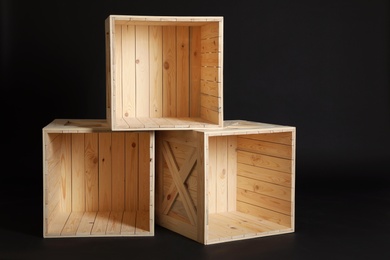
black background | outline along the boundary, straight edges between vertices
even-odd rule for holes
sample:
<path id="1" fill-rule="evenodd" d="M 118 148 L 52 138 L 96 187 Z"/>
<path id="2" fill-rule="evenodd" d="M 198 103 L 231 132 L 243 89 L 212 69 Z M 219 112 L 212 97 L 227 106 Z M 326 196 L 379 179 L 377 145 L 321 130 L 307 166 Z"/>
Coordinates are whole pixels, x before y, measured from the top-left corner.
<path id="1" fill-rule="evenodd" d="M 147 259 L 220 259 L 359 259 L 390 259 L 390 160 L 389 1 L 317 0 L 299 1 L 215 1 L 211 0 L 181 1 L 116 1 L 42 1 L 1 0 L 1 71 L 2 123 L 1 132 L 2 164 L 0 178 L 0 259 L 72 258 L 85 257 L 108 259 Z M 163 228 L 156 226 L 155 238 L 42 239 L 42 128 L 57 118 L 96 119 L 105 118 L 105 43 L 104 20 L 111 14 L 138 15 L 206 16 L 224 16 L 224 119 L 239 119 L 293 126 L 297 127 L 296 168 L 296 232 L 292 234 L 260 238 L 208 246 L 204 246 Z"/>

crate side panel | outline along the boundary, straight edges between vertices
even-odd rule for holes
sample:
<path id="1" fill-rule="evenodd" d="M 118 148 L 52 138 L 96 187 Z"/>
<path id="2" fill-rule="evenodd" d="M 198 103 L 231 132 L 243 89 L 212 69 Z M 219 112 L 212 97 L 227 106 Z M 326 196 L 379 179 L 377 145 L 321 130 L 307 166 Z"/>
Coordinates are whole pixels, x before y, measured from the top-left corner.
<path id="1" fill-rule="evenodd" d="M 189 27 L 185 26 L 177 26 L 176 31 L 176 45 L 177 55 L 176 53 L 177 61 L 177 107 L 177 117 L 185 117 L 189 116 L 190 103 L 189 88 L 189 64 Z"/>

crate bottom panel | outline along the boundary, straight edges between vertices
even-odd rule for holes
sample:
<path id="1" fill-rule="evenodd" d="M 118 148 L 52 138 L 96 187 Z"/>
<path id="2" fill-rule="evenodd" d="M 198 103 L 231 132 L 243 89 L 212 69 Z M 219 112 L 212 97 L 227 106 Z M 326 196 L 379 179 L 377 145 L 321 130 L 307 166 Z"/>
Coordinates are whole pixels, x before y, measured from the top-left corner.
<path id="1" fill-rule="evenodd" d="M 218 127 L 218 125 L 207 121 L 201 118 L 193 118 L 187 117 L 183 118 L 167 117 L 158 118 L 142 117 L 135 117 L 129 118 L 116 119 L 115 123 L 115 130 L 121 130 L 136 129 L 140 130 L 144 129 L 153 130 L 160 130 L 158 129 L 168 130 L 184 128 L 195 129 L 214 128 Z"/>
<path id="2" fill-rule="evenodd" d="M 294 232 L 293 228 L 281 225 L 240 212 L 236 211 L 230 211 L 232 212 L 216 213 L 209 215 L 207 244 L 212 244 L 252 238 L 279 234 L 290 233 Z"/>
<path id="3" fill-rule="evenodd" d="M 95 236 L 99 237 L 114 236 L 152 236 L 153 234 L 151 224 L 150 216 L 148 211 L 100 211 L 96 212 L 78 212 L 58 213 L 51 222 L 45 237 L 88 237 Z"/>

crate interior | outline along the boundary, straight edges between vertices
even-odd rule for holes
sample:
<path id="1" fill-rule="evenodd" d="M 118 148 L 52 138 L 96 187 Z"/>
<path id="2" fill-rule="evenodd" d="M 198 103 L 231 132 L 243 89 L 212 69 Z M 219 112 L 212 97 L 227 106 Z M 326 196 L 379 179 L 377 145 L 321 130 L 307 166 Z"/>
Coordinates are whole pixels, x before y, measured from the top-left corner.
<path id="1" fill-rule="evenodd" d="M 151 188 L 152 181 L 150 161 L 151 155 L 150 146 L 151 138 L 149 132 L 101 132 L 97 133 L 46 133 L 45 140 L 45 160 L 44 189 L 45 193 L 44 222 L 44 237 L 89 236 L 147 236 L 153 233 L 151 205 Z"/>
<path id="2" fill-rule="evenodd" d="M 206 240 L 208 244 L 223 241 L 228 241 L 244 237 L 259 236 L 292 231 L 293 227 L 293 157 L 292 132 L 280 132 L 282 133 L 252 134 L 210 137 L 208 146 L 209 170 L 207 176 L 207 205 L 208 213 L 206 222 L 208 226 L 206 230 Z"/>
<path id="3" fill-rule="evenodd" d="M 199 128 L 222 126 L 223 119 L 222 114 L 222 27 L 220 19 L 200 20 L 194 19 L 186 21 L 171 20 L 167 19 L 162 21 L 146 18 L 111 17 L 107 37 L 108 52 L 107 57 L 108 88 L 107 113 L 108 117 L 111 121 L 112 129 L 119 130 L 146 128 L 150 129 Z"/>

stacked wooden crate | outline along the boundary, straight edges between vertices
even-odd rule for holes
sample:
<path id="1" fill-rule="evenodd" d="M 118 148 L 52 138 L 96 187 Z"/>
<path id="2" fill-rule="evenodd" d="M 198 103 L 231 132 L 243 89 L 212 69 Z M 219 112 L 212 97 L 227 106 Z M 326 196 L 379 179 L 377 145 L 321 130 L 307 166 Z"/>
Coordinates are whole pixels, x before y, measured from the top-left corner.
<path id="1" fill-rule="evenodd" d="M 242 120 L 223 121 L 223 17 L 184 17 L 124 16 L 110 15 L 106 21 L 107 120 L 55 120 L 43 129 L 44 179 L 44 237 L 101 236 L 153 236 L 155 223 L 203 244 L 210 244 L 294 232 L 295 146 L 295 127 L 267 124 Z"/>

